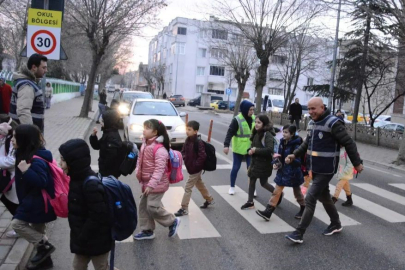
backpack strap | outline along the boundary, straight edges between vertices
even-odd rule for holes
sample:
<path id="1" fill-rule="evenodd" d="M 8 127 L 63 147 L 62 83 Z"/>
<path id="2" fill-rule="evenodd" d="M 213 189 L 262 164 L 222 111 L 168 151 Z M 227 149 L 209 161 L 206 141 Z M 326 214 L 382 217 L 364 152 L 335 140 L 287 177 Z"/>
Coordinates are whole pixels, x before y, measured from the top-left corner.
<path id="1" fill-rule="evenodd" d="M 159 148 L 164 147 L 164 145 L 160 143 L 159 143 L 155 145 L 153 151 L 153 155 L 155 156 L 157 151 L 158 151 Z"/>

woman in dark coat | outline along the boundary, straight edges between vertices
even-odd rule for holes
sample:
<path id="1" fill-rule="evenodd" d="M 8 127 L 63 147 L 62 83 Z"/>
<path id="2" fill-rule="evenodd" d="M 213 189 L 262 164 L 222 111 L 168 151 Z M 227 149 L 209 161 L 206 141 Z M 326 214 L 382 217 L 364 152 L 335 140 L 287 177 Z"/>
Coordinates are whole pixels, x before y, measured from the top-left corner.
<path id="1" fill-rule="evenodd" d="M 88 262 L 92 261 L 96 270 L 101 269 L 107 269 L 108 263 L 108 256 L 112 246 L 111 225 L 107 196 L 100 180 L 89 180 L 84 184 L 85 180 L 89 177 L 98 175 L 90 168 L 91 161 L 90 150 L 86 142 L 80 139 L 74 139 L 68 141 L 60 146 L 59 151 L 61 155 L 61 160 L 60 165 L 66 174 L 70 176 L 70 181 L 68 199 L 68 208 L 69 212 L 68 217 L 69 225 L 71 230 L 70 235 L 70 246 L 71 252 L 75 254 L 73 265 L 73 269 L 87 269 Z"/>
<path id="2" fill-rule="evenodd" d="M 248 170 L 249 184 L 249 194 L 248 201 L 241 208 L 242 210 L 254 208 L 254 202 L 253 202 L 255 187 L 257 179 L 260 179 L 261 185 L 271 193 L 274 191 L 274 187 L 267 182 L 272 173 L 272 168 L 271 164 L 274 151 L 274 139 L 275 133 L 271 123 L 267 115 L 259 115 L 255 120 L 255 127 L 252 133 L 251 139 L 252 143 L 252 147 L 248 150 L 248 154 L 252 157 L 252 160 Z"/>
<path id="3" fill-rule="evenodd" d="M 278 169 L 277 174 L 275 179 L 276 187 L 270 200 L 269 203 L 264 211 L 256 211 L 256 213 L 267 221 L 269 221 L 272 214 L 276 207 L 284 187 L 292 187 L 294 192 L 295 197 L 300 206 L 300 211 L 294 216 L 299 220 L 302 216 L 305 206 L 304 196 L 301 191 L 300 185 L 304 182 L 303 174 L 301 170 L 301 160 L 298 156 L 291 164 L 285 164 L 285 158 L 300 146 L 303 139 L 296 135 L 296 127 L 294 126 L 287 125 L 283 127 L 283 138 L 281 139 L 278 154 L 278 159 L 273 166 L 274 169 Z"/>

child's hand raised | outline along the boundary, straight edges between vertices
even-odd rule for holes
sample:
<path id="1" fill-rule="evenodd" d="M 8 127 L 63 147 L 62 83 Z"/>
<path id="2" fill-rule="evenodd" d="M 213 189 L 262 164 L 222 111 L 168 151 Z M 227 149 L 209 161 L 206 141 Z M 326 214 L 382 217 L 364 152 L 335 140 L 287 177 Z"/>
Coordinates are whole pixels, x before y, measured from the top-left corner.
<path id="1" fill-rule="evenodd" d="M 18 167 L 22 173 L 24 173 L 30 168 L 31 164 L 29 164 L 24 160 L 22 160 L 18 165 Z"/>
<path id="2" fill-rule="evenodd" d="M 98 131 L 97 127 L 94 127 L 93 130 L 93 134 L 92 132 L 93 136 L 96 136 Z"/>

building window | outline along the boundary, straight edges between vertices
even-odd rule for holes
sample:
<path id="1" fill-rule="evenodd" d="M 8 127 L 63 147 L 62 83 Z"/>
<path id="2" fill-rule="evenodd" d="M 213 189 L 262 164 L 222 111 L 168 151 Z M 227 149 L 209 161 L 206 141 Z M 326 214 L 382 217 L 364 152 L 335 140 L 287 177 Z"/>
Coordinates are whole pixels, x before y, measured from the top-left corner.
<path id="1" fill-rule="evenodd" d="M 227 40 L 228 34 L 226 30 L 222 30 L 214 29 L 212 31 L 212 38 L 214 39 L 218 39 Z"/>
<path id="2" fill-rule="evenodd" d="M 210 75 L 219 76 L 224 76 L 225 74 L 225 67 L 215 66 L 210 66 Z"/>
<path id="3" fill-rule="evenodd" d="M 279 71 L 271 70 L 269 72 L 269 80 L 274 81 L 281 81 L 283 80 L 282 76 Z"/>
<path id="4" fill-rule="evenodd" d="M 196 92 L 199 93 L 203 93 L 204 87 L 204 85 L 196 85 Z"/>
<path id="5" fill-rule="evenodd" d="M 277 55 L 273 55 L 272 59 L 272 63 L 277 64 L 285 64 L 286 60 L 286 56 Z"/>
<path id="6" fill-rule="evenodd" d="M 157 56 L 155 53 L 153 57 L 153 62 L 156 62 Z"/>
<path id="7" fill-rule="evenodd" d="M 308 67 L 309 69 L 314 70 L 316 67 L 316 62 L 315 61 L 311 61 L 310 63 L 309 61 Z"/>
<path id="8" fill-rule="evenodd" d="M 201 58 L 206 58 L 206 55 L 207 49 L 203 48 L 199 48 L 198 51 L 198 56 Z"/>
<path id="9" fill-rule="evenodd" d="M 160 61 L 161 59 L 161 54 L 162 53 L 158 52 L 157 57 L 157 61 Z"/>
<path id="10" fill-rule="evenodd" d="M 177 53 L 183 55 L 185 54 L 185 43 L 174 43 L 176 44 L 172 44 L 171 49 L 173 55 Z"/>
<path id="11" fill-rule="evenodd" d="M 173 64 L 170 64 L 169 71 L 170 74 L 172 74 L 173 66 Z"/>
<path id="12" fill-rule="evenodd" d="M 268 94 L 273 95 L 283 95 L 283 89 L 279 88 L 269 88 L 268 90 Z"/>
<path id="13" fill-rule="evenodd" d="M 205 74 L 205 67 L 197 67 L 197 76 L 204 76 Z"/>
<path id="14" fill-rule="evenodd" d="M 209 51 L 211 52 L 211 57 L 219 59 L 223 59 L 224 58 L 226 54 L 226 50 L 225 49 L 213 48 Z"/>
<path id="15" fill-rule="evenodd" d="M 206 38 L 207 36 L 207 31 L 205 30 L 201 30 L 199 33 L 199 37 L 202 38 Z"/>
<path id="16" fill-rule="evenodd" d="M 314 78 L 308 77 L 307 80 L 307 86 L 312 86 L 313 84 L 313 82 Z"/>
<path id="17" fill-rule="evenodd" d="M 214 93 L 219 95 L 223 95 L 226 93 L 224 92 L 226 91 L 222 90 L 208 89 L 207 92 L 212 93 Z"/>
<path id="18" fill-rule="evenodd" d="M 186 35 L 187 33 L 187 28 L 183 27 L 178 27 L 177 30 L 177 34 L 180 35 Z"/>

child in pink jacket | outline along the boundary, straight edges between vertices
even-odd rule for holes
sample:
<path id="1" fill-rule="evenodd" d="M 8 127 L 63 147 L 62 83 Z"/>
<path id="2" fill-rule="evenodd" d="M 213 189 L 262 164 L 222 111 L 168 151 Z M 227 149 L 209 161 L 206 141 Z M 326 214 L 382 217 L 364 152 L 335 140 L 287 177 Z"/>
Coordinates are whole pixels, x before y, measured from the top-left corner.
<path id="1" fill-rule="evenodd" d="M 181 220 L 165 210 L 161 201 L 165 193 L 169 187 L 169 180 L 167 172 L 167 168 L 169 157 L 170 141 L 165 126 L 162 122 L 155 119 L 151 119 L 144 122 L 144 132 L 143 130 L 144 141 L 140 150 L 136 170 L 136 176 L 142 186 L 142 193 L 141 200 L 139 204 L 139 224 L 141 232 L 135 235 L 134 239 L 138 240 L 153 239 L 155 236 L 154 232 L 155 226 L 155 221 L 165 227 L 169 227 L 169 238 L 176 235 Z M 163 146 L 157 147 L 158 143 Z"/>

